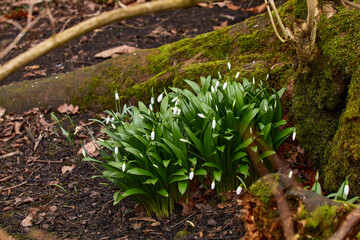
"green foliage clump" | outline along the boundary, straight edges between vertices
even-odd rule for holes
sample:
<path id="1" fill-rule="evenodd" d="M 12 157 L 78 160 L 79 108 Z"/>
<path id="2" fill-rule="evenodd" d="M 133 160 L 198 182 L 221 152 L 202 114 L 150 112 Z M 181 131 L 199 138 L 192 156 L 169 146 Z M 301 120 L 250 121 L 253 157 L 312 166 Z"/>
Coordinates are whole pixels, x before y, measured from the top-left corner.
<path id="1" fill-rule="evenodd" d="M 281 97 L 285 89 L 276 91 L 261 84 L 250 83 L 246 78 L 240 83 L 235 82 L 237 77 L 224 77 L 219 74 L 219 79 L 201 78 L 201 86 L 194 82 L 185 80 L 193 91 L 171 88 L 171 93 L 163 92 L 156 98 L 152 97 L 149 107 L 140 101 L 137 107 L 123 107 L 121 112 L 118 94 L 116 92 L 116 112 L 106 111 L 109 116 L 103 121 L 97 120 L 106 127 L 103 131 L 109 138 L 105 140 L 98 139 L 97 146 L 101 156 L 100 160 L 85 156 L 84 160 L 97 163 L 103 167 L 102 176 L 114 183 L 120 190 L 114 194 L 114 204 L 129 196 L 144 206 L 148 213 L 153 212 L 160 217 L 168 216 L 173 210 L 176 202 L 187 197 L 189 183 L 194 177 L 198 177 L 201 182 L 207 178 L 212 180 L 211 189 L 216 188 L 217 192 L 221 192 L 237 189 L 237 193 L 241 192 L 242 187 L 247 187 L 244 181 L 251 174 L 252 162 L 248 156 L 249 149 L 260 156 L 260 160 L 269 165 L 267 158 L 271 157 L 282 141 L 294 132 L 294 128 L 278 129 L 287 122 L 282 120 Z"/>
<path id="2" fill-rule="evenodd" d="M 259 180 L 250 187 L 250 191 L 254 196 L 258 197 L 261 201 L 268 204 L 272 197 L 273 196 L 272 191 L 269 185 L 260 180 Z"/>

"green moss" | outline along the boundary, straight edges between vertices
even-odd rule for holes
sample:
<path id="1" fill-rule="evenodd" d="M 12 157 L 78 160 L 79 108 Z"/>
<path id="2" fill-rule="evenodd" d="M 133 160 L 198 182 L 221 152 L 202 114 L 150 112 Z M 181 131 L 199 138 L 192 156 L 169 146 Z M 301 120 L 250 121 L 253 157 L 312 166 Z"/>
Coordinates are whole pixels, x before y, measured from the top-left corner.
<path id="1" fill-rule="evenodd" d="M 294 17 L 297 19 L 301 19 L 305 20 L 307 16 L 307 1 L 305 0 L 296 0 L 294 6 Z"/>
<path id="2" fill-rule="evenodd" d="M 266 183 L 264 183 L 261 179 L 256 182 L 250 187 L 250 193 L 259 198 L 262 202 L 267 203 L 269 203 L 273 195 L 270 186 Z"/>

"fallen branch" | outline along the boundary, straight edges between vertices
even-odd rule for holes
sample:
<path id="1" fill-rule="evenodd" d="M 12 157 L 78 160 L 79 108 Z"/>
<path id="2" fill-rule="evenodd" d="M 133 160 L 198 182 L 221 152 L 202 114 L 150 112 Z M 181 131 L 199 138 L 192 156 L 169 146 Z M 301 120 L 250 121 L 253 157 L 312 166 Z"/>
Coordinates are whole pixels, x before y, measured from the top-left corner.
<path id="1" fill-rule="evenodd" d="M 3 155 L 0 156 L 0 160 L 3 159 L 8 158 L 13 156 L 18 155 L 22 152 L 18 151 L 14 151 L 16 152 L 13 152 Z"/>
<path id="2" fill-rule="evenodd" d="M 12 59 L 0 67 L 0 81 L 7 77 L 18 69 L 24 66 L 43 55 L 59 47 L 68 42 L 93 30 L 120 20 L 127 19 L 132 17 L 146 14 L 156 12 L 189 7 L 194 5 L 199 2 L 204 2 L 207 0 L 163 0 L 161 1 L 154 1 L 118 9 L 113 10 L 99 15 L 82 22 L 64 31 L 53 36 L 34 47 Z"/>
<path id="3" fill-rule="evenodd" d="M 349 232 L 351 228 L 357 224 L 360 220 L 360 207 L 357 207 L 348 215 L 346 220 L 345 220 L 337 231 L 330 239 L 331 240 L 340 240 L 344 239 Z"/>
<path id="4" fill-rule="evenodd" d="M 7 191 L 21 186 L 27 183 L 27 181 L 25 181 L 17 185 L 0 190 L 2 191 Z"/>

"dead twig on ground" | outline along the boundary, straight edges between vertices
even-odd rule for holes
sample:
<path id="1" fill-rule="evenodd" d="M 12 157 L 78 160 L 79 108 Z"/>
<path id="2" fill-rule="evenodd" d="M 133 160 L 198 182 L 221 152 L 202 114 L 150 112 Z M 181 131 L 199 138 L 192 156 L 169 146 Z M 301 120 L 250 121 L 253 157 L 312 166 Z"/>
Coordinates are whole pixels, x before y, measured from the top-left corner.
<path id="1" fill-rule="evenodd" d="M 14 176 L 11 175 L 9 176 L 8 176 L 4 178 L 0 179 L 0 182 L 4 182 L 12 178 Z"/>
<path id="2" fill-rule="evenodd" d="M 337 231 L 330 239 L 331 240 L 340 240 L 344 239 L 349 232 L 351 228 L 357 224 L 360 220 L 360 207 L 356 207 L 347 217 L 347 218 L 341 225 Z"/>
<path id="3" fill-rule="evenodd" d="M 16 151 L 14 152 L 13 152 L 3 155 L 0 156 L 0 160 L 3 159 L 11 157 L 17 155 L 21 154 L 21 152 L 20 151 Z"/>
<path id="4" fill-rule="evenodd" d="M 341 2 L 343 5 L 344 6 L 347 8 L 349 8 L 349 6 L 359 9 L 360 9 L 360 5 L 355 3 L 348 0 L 341 0 Z"/>
<path id="5" fill-rule="evenodd" d="M 27 183 L 27 181 L 25 181 L 17 185 L 0 190 L 2 191 L 7 191 L 21 186 Z"/>

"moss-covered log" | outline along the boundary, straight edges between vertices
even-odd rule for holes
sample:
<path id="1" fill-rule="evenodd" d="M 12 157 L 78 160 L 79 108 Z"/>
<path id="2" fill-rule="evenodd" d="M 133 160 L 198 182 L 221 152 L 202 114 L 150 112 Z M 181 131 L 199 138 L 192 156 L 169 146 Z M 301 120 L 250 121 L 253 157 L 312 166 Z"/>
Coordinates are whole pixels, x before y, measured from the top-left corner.
<path id="1" fill-rule="evenodd" d="M 355 206 L 332 201 L 327 198 L 305 189 L 298 186 L 296 182 L 284 175 L 271 174 L 260 179 L 251 186 L 250 190 L 242 199 L 240 203 L 244 208 L 242 218 L 245 225 L 247 239 L 285 239 L 285 234 L 291 230 L 282 226 L 284 218 L 280 208 L 274 190 L 278 187 L 285 198 L 286 202 L 281 204 L 287 205 L 291 217 L 289 220 L 293 222 L 291 231 L 295 233 L 292 237 L 287 239 L 328 239 L 336 233 L 349 214 L 355 209 Z M 360 226 L 351 225 L 347 232 L 348 239 L 355 239 L 360 230 Z"/>
<path id="2" fill-rule="evenodd" d="M 290 117 L 295 118 L 299 142 L 307 151 L 314 164 L 323 170 L 327 167 L 321 178 L 325 178 L 324 190 L 334 191 L 350 173 L 351 192 L 360 196 L 359 155 L 360 131 L 359 124 L 360 40 L 360 11 L 346 9 L 337 2 L 329 10 L 329 4 L 323 9 L 320 0 L 320 9 L 324 12 L 317 21 L 317 44 L 319 51 L 314 60 L 305 63 L 299 60 L 293 45 L 289 43 L 281 43 L 275 36 L 267 14 L 257 16 L 238 24 L 160 47 L 156 49 L 144 50 L 118 57 L 93 66 L 70 73 L 34 81 L 24 82 L 0 87 L 0 105 L 11 111 L 20 111 L 37 106 L 59 105 L 65 102 L 76 104 L 83 108 L 99 110 L 113 107 L 114 102 L 113 98 L 115 90 L 119 91 L 123 103 L 130 101 L 149 101 L 152 88 L 156 95 L 169 86 L 185 87 L 183 79 L 199 80 L 199 76 L 210 75 L 216 76 L 218 71 L 227 72 L 226 59 L 232 63 L 231 75 L 239 71 L 240 77 L 255 78 L 260 82 L 265 80 L 265 76 L 269 74 L 269 84 L 276 88 L 288 85 L 288 91 L 283 99 L 284 105 L 290 113 Z M 280 8 L 279 13 L 286 26 L 292 30 L 294 19 L 305 19 L 307 12 L 305 0 L 290 0 Z"/>

